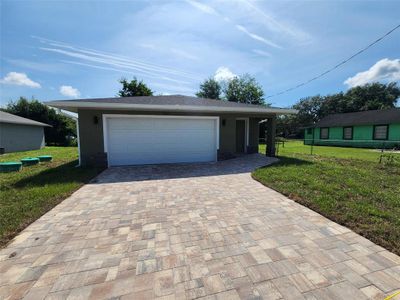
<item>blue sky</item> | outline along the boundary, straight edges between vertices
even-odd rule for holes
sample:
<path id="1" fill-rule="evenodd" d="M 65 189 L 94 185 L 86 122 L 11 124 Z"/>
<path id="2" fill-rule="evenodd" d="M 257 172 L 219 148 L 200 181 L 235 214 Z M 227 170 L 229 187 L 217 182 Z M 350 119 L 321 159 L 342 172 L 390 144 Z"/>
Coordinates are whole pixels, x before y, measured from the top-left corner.
<path id="1" fill-rule="evenodd" d="M 399 24 L 400 1 L 259 1 L 245 0 L 211 1 L 19 1 L 2 0 L 1 5 L 1 39 L 0 106 L 21 96 L 35 97 L 42 101 L 60 99 L 86 98 L 115 96 L 119 88 L 118 79 L 122 77 L 130 78 L 134 76 L 144 80 L 157 94 L 178 94 L 193 95 L 203 79 L 212 76 L 222 79 L 241 74 L 248 73 L 256 77 L 268 96 L 296 85 L 321 73 L 365 46 L 395 26 Z M 392 35 L 332 73 L 303 87 L 282 95 L 268 99 L 273 105 L 285 107 L 306 96 L 332 93 L 371 81 L 400 81 L 400 29 Z"/>

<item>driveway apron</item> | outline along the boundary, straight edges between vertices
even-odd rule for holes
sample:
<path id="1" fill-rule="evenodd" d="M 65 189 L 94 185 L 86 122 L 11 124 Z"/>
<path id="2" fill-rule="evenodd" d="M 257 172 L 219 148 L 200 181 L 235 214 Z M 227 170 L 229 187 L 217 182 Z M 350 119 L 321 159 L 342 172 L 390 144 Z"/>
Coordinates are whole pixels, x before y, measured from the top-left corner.
<path id="1" fill-rule="evenodd" d="M 273 299 L 382 299 L 400 289 L 400 257 L 373 243 L 348 229 L 333 222 L 253 180 L 250 173 L 255 168 L 269 164 L 275 160 L 258 154 L 254 154 L 216 163 L 118 167 L 108 169 L 28 227 L 16 237 L 10 245 L 0 251 L 0 299 Z"/>

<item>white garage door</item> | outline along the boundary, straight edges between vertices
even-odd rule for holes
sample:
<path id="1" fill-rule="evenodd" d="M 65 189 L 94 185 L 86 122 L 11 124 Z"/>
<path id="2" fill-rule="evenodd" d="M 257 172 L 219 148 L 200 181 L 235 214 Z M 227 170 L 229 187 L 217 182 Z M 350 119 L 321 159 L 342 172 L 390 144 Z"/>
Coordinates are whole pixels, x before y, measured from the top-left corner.
<path id="1" fill-rule="evenodd" d="M 109 116 L 105 116 L 105 129 L 107 130 L 105 138 L 106 150 L 108 157 L 109 166 L 147 164 L 215 161 L 217 153 L 217 119 L 209 117 L 177 117 L 131 116 L 127 117 Z"/>

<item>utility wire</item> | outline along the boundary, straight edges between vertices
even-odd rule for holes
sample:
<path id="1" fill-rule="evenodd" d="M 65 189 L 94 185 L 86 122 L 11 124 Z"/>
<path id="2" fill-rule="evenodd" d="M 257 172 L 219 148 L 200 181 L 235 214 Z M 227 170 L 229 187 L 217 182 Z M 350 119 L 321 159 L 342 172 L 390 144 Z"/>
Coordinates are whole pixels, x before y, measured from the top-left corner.
<path id="1" fill-rule="evenodd" d="M 339 63 L 333 67 L 322 73 L 310 79 L 295 86 L 277 93 L 270 96 L 265 97 L 267 98 L 271 98 L 288 92 L 298 88 L 318 79 L 338 68 L 346 63 L 355 57 L 359 55 L 371 47 L 376 44 L 396 30 L 400 28 L 400 24 L 395 27 L 382 36 L 380 37 L 364 48 L 360 50 L 348 58 Z"/>

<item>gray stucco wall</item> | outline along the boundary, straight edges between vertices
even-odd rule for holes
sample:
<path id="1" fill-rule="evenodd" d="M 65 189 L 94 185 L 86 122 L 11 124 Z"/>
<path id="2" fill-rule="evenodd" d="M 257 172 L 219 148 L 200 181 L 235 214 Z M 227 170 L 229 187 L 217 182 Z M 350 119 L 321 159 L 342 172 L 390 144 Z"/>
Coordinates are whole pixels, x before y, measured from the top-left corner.
<path id="1" fill-rule="evenodd" d="M 42 148 L 45 144 L 44 131 L 43 127 L 39 126 L 22 125 L 5 123 L 0 123 L 0 148 L 5 148 L 5 153 L 23 151 L 34 150 Z"/>
<path id="2" fill-rule="evenodd" d="M 91 110 L 83 109 L 78 111 L 79 119 L 80 148 L 81 150 L 81 161 L 82 165 L 107 165 L 105 152 L 104 154 L 103 131 L 102 119 L 103 114 L 129 114 L 170 115 L 187 115 L 189 114 L 177 113 L 137 112 L 133 111 L 99 110 Z M 247 151 L 252 153 L 258 151 L 258 122 L 263 119 L 258 116 L 248 115 L 243 114 L 239 115 L 229 114 L 205 114 L 195 113 L 196 116 L 220 116 L 220 145 L 219 154 L 231 154 L 235 152 L 236 146 L 236 118 L 249 118 L 249 146 Z M 95 119 L 97 120 L 97 124 L 95 124 Z"/>

